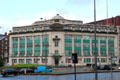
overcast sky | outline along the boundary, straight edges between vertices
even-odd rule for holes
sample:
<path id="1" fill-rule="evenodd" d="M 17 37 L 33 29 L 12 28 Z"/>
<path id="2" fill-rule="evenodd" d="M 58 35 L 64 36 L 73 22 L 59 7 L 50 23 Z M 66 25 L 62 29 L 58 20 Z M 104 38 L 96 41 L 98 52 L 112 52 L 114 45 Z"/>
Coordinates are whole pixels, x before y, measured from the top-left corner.
<path id="1" fill-rule="evenodd" d="M 93 10 L 93 1 L 95 0 L 0 0 L 0 27 L 1 25 L 0 33 L 9 32 L 9 30 L 12 30 L 12 27 L 16 26 L 29 25 L 33 23 L 34 21 L 39 20 L 40 20 L 41 17 L 45 19 L 49 19 L 56 15 L 56 14 L 60 14 L 62 16 L 66 19 L 77 20 L 82 20 L 84 23 L 93 21 L 94 20 L 93 15 L 94 17 Z M 120 0 L 108 0 L 108 17 L 114 17 L 120 15 L 120 8 L 119 3 L 120 5 Z M 106 10 L 106 0 L 96 0 L 97 14 L 97 20 L 99 20 L 103 19 L 107 17 Z"/>

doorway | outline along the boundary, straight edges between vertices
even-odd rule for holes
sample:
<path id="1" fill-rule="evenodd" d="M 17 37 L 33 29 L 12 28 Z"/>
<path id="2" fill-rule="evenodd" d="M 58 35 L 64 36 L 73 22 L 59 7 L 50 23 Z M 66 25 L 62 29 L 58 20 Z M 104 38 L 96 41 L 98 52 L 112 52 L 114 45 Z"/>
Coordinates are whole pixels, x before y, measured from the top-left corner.
<path id="1" fill-rule="evenodd" d="M 55 64 L 55 66 L 58 66 L 59 64 L 59 58 L 57 57 L 54 58 Z"/>

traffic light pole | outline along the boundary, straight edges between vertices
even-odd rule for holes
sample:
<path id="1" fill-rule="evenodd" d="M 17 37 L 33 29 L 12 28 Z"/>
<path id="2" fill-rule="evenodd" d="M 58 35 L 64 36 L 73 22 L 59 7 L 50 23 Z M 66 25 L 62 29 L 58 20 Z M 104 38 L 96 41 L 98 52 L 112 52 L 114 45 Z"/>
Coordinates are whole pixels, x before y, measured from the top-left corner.
<path id="1" fill-rule="evenodd" d="M 72 56 L 72 60 L 74 64 L 74 80 L 76 80 L 76 63 L 78 63 L 77 54 L 78 53 L 73 53 Z"/>
<path id="2" fill-rule="evenodd" d="M 76 63 L 74 63 L 74 80 L 76 80 Z"/>

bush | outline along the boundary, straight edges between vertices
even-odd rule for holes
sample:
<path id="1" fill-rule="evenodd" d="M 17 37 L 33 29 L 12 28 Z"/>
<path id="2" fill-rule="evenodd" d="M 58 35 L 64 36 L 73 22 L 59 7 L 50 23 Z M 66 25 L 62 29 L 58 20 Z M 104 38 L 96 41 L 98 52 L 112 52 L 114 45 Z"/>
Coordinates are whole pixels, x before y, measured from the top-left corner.
<path id="1" fill-rule="evenodd" d="M 1 67 L 1 69 L 4 68 L 23 68 L 30 67 L 30 68 L 38 66 L 44 66 L 40 64 L 17 64 L 15 65 L 9 65 Z"/>

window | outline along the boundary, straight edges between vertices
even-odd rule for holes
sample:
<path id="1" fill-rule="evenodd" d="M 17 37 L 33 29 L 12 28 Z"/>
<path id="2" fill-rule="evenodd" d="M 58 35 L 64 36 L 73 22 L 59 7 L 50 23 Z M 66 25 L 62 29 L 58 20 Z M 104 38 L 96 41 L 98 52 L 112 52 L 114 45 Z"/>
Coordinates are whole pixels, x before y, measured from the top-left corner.
<path id="1" fill-rule="evenodd" d="M 59 45 L 58 41 L 55 41 L 55 47 L 58 47 L 58 43 Z"/>
<path id="2" fill-rule="evenodd" d="M 72 54 L 72 50 L 65 50 L 65 55 L 67 56 L 71 56 Z"/>
<path id="3" fill-rule="evenodd" d="M 90 56 L 90 50 L 84 50 L 83 52 L 84 54 L 82 55 L 86 56 Z"/>
<path id="4" fill-rule="evenodd" d="M 34 47 L 39 47 L 40 49 L 40 43 L 34 43 Z"/>
<path id="5" fill-rule="evenodd" d="M 27 52 L 27 56 L 32 56 L 32 51 L 28 50 Z"/>
<path id="6" fill-rule="evenodd" d="M 59 19 L 56 19 L 53 21 L 58 22 L 59 22 Z"/>
<path id="7" fill-rule="evenodd" d="M 19 46 L 17 44 L 13 44 L 13 48 L 17 48 Z"/>
<path id="8" fill-rule="evenodd" d="M 39 63 L 40 61 L 40 59 L 36 58 L 34 59 L 34 63 Z"/>
<path id="9" fill-rule="evenodd" d="M 15 57 L 17 56 L 18 52 L 17 51 L 13 51 L 12 56 Z"/>
<path id="10" fill-rule="evenodd" d="M 101 56 L 106 56 L 107 55 L 106 52 L 107 51 L 101 50 Z"/>
<path id="11" fill-rule="evenodd" d="M 23 32 L 26 30 L 23 28 L 21 28 L 20 31 Z"/>
<path id="12" fill-rule="evenodd" d="M 19 59 L 19 63 L 23 64 L 24 63 L 24 59 Z"/>
<path id="13" fill-rule="evenodd" d="M 42 56 L 48 56 L 48 50 L 42 50 Z"/>
<path id="14" fill-rule="evenodd" d="M 84 63 L 90 63 L 91 61 L 91 59 L 89 58 L 84 58 Z"/>
<path id="15" fill-rule="evenodd" d="M 33 31 L 33 28 L 29 28 L 31 27 L 27 28 L 27 31 Z"/>
<path id="16" fill-rule="evenodd" d="M 44 26 L 44 30 L 48 30 L 50 28 L 48 26 Z"/>
<path id="17" fill-rule="evenodd" d="M 13 37 L 12 40 L 14 41 L 18 41 L 18 38 L 17 37 Z"/>
<path id="18" fill-rule="evenodd" d="M 25 48 L 25 44 L 20 44 L 20 48 Z"/>
<path id="19" fill-rule="evenodd" d="M 66 59 L 66 63 L 71 63 L 71 59 L 67 58 Z"/>
<path id="20" fill-rule="evenodd" d="M 12 63 L 17 63 L 17 59 L 12 59 Z"/>
<path id="21" fill-rule="evenodd" d="M 25 51 L 20 51 L 19 56 L 25 56 Z"/>
<path id="22" fill-rule="evenodd" d="M 81 43 L 74 43 L 74 47 L 81 47 Z"/>
<path id="23" fill-rule="evenodd" d="M 40 40 L 40 36 L 39 35 L 35 35 L 37 36 L 34 36 L 34 40 Z"/>
<path id="24" fill-rule="evenodd" d="M 75 35 L 74 38 L 74 40 L 81 40 L 81 36 L 79 35 Z"/>
<path id="25" fill-rule="evenodd" d="M 58 50 L 55 50 L 55 54 L 58 54 Z"/>
<path id="26" fill-rule="evenodd" d="M 74 30 L 80 30 L 80 27 L 74 27 Z"/>
<path id="27" fill-rule="evenodd" d="M 106 40 L 106 36 L 101 36 L 100 39 L 102 40 Z"/>
<path id="28" fill-rule="evenodd" d="M 42 59 L 42 63 L 47 63 L 48 61 L 49 60 L 45 57 L 43 58 Z"/>
<path id="29" fill-rule="evenodd" d="M 40 30 L 40 27 L 35 27 L 34 30 Z"/>
<path id="30" fill-rule="evenodd" d="M 25 39 L 25 37 L 20 37 L 20 41 L 24 41 Z"/>
<path id="31" fill-rule="evenodd" d="M 106 58 L 101 58 L 101 62 L 104 62 L 102 63 L 106 62 Z"/>
<path id="32" fill-rule="evenodd" d="M 28 42 L 29 39 L 30 40 L 32 40 L 32 36 L 28 36 L 26 37 Z"/>
<path id="33" fill-rule="evenodd" d="M 72 28 L 69 26 L 64 26 L 64 30 L 70 30 Z"/>
<path id="34" fill-rule="evenodd" d="M 65 40 L 64 38 L 65 43 L 64 46 L 65 44 L 64 50 L 65 48 L 65 55 L 67 56 L 71 56 L 72 54 L 72 35 L 68 34 L 65 34 Z"/>
<path id="35" fill-rule="evenodd" d="M 32 59 L 26 59 L 26 63 L 28 64 L 32 64 Z"/>
<path id="36" fill-rule="evenodd" d="M 27 48 L 31 48 L 32 47 L 32 43 L 27 43 Z"/>

